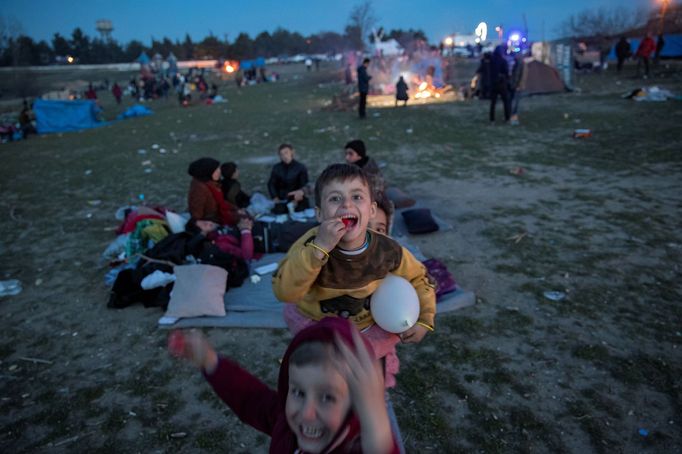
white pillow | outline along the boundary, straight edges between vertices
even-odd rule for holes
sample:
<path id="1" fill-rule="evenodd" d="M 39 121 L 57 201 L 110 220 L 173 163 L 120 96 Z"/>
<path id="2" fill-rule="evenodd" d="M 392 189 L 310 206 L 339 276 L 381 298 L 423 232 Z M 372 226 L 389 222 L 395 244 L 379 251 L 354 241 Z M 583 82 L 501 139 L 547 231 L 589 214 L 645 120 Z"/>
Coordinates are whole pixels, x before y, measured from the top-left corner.
<path id="1" fill-rule="evenodd" d="M 186 224 L 188 220 L 182 216 L 170 211 L 166 211 L 165 216 L 172 233 L 180 233 L 184 231 Z"/>
<path id="2" fill-rule="evenodd" d="M 181 318 L 204 316 L 226 316 L 224 298 L 228 272 L 224 269 L 213 265 L 195 264 L 174 266 L 174 273 L 176 278 L 165 316 Z"/>

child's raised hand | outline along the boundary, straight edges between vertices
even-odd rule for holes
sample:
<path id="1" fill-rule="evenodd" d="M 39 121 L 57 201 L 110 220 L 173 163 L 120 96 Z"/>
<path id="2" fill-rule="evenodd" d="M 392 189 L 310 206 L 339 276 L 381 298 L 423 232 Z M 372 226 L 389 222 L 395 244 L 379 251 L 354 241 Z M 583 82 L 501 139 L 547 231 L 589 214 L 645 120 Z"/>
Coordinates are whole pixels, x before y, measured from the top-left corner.
<path id="1" fill-rule="evenodd" d="M 419 324 L 415 324 L 411 328 L 400 334 L 400 336 L 402 343 L 420 343 L 428 331 L 426 328 Z"/>
<path id="2" fill-rule="evenodd" d="M 336 367 L 345 378 L 349 388 L 352 406 L 360 421 L 363 452 L 389 452 L 393 444 L 392 432 L 386 408 L 384 379 L 379 363 L 371 357 L 358 332 L 354 329 L 352 333 L 355 352 L 337 335 L 335 339 L 335 343 L 340 353 L 339 357 L 336 362 Z"/>
<path id="3" fill-rule="evenodd" d="M 170 354 L 176 357 L 184 358 L 210 374 L 215 368 L 218 361 L 217 354 L 208 341 L 201 332 L 194 330 L 185 331 L 175 330 L 168 336 L 168 347 Z"/>
<path id="4" fill-rule="evenodd" d="M 330 252 L 338 243 L 346 232 L 346 228 L 340 217 L 335 217 L 322 221 L 319 227 L 317 236 L 314 241 L 316 245 Z"/>

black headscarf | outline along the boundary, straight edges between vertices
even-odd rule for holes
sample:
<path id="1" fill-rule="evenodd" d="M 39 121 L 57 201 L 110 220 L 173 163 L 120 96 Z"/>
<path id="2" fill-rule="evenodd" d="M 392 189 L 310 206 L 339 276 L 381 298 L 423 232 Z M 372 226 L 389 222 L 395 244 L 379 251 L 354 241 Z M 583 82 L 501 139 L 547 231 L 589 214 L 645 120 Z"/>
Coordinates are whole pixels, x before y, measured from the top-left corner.
<path id="1" fill-rule="evenodd" d="M 190 163 L 188 170 L 188 174 L 197 179 L 203 182 L 207 182 L 212 180 L 212 176 L 216 169 L 220 167 L 220 162 L 212 158 L 204 157 Z"/>

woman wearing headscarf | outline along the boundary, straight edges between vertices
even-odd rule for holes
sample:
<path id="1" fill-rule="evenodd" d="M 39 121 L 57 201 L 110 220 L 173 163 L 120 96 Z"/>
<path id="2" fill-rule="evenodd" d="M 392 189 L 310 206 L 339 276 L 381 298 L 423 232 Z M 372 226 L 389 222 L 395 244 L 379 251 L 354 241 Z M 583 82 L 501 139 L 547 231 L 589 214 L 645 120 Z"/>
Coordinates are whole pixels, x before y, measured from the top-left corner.
<path id="1" fill-rule="evenodd" d="M 188 169 L 188 174 L 193 177 L 190 186 L 188 196 L 188 208 L 192 218 L 212 221 L 222 225 L 235 226 L 239 220 L 239 215 L 236 207 L 225 200 L 223 194 L 220 183 L 221 173 L 219 161 L 212 158 L 204 157 L 192 162 Z"/>

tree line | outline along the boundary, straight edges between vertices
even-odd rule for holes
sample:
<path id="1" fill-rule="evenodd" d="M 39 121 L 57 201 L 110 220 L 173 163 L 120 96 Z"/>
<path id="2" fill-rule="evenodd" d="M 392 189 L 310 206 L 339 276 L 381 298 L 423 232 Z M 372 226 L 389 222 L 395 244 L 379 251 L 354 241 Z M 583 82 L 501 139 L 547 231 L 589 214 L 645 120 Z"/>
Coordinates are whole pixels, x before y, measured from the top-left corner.
<path id="1" fill-rule="evenodd" d="M 150 46 L 136 39 L 124 44 L 117 41 L 88 36 L 81 28 L 75 28 L 68 38 L 56 32 L 49 43 L 44 40 L 37 41 L 23 34 L 13 35 L 5 33 L 0 37 L 0 66 L 21 66 L 54 64 L 58 58 L 73 57 L 81 64 L 97 64 L 131 62 L 137 59 L 143 51 L 150 56 L 159 53 L 165 58 L 172 52 L 179 60 L 224 58 L 231 59 L 242 59 L 260 57 L 274 57 L 283 55 L 336 53 L 351 50 L 362 50 L 365 46 L 366 26 L 349 23 L 343 34 L 329 31 L 306 36 L 280 28 L 271 33 L 264 31 L 252 38 L 246 33 L 241 33 L 231 42 L 225 38 L 221 39 L 211 34 L 196 43 L 188 34 L 181 40 L 172 40 L 166 37 L 159 40 L 152 39 Z M 423 30 L 410 30 L 395 29 L 384 35 L 382 39 L 393 38 L 405 46 L 415 39 L 427 40 Z"/>

